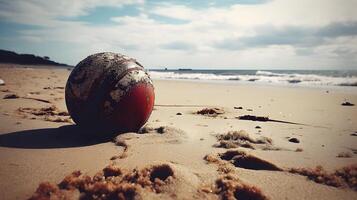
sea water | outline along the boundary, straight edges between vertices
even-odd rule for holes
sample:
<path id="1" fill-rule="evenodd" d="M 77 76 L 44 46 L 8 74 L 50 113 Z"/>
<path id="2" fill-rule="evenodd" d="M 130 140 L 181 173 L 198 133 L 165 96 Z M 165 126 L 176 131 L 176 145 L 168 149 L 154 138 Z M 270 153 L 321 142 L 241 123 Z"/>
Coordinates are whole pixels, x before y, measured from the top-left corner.
<path id="1" fill-rule="evenodd" d="M 152 69 L 148 71 L 153 79 L 164 79 L 187 80 L 198 80 L 214 82 L 215 81 L 228 81 L 234 83 L 244 83 L 270 85 L 289 85 L 312 86 L 355 87 L 357 88 L 357 70 L 263 70 L 197 70 L 193 69 L 187 70 L 170 70 Z"/>

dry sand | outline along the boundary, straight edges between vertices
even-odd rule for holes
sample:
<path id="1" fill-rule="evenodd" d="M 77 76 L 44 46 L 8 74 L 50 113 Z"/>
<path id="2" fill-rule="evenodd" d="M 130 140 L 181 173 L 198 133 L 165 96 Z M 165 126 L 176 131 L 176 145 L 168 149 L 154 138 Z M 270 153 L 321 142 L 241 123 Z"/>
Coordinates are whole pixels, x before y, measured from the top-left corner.
<path id="1" fill-rule="evenodd" d="M 207 199 L 229 198 L 280 199 L 357 199 L 356 185 L 357 181 L 357 171 L 352 171 L 347 182 L 343 179 L 340 187 L 335 187 L 317 183 L 324 179 L 310 180 L 305 176 L 289 172 L 293 168 L 314 168 L 321 165 L 327 173 L 333 174 L 336 169 L 357 164 L 357 106 L 340 106 L 344 100 L 357 104 L 357 90 L 246 85 L 181 81 L 154 80 L 156 98 L 155 107 L 143 133 L 126 133 L 113 138 L 93 138 L 93 131 L 81 130 L 72 124 L 64 103 L 64 87 L 70 71 L 58 68 L 40 69 L 29 66 L 0 65 L 0 78 L 6 82 L 0 88 L 0 199 L 26 199 L 32 196 L 41 182 L 49 182 L 53 185 L 42 185 L 43 191 L 64 189 L 63 185 L 57 186 L 65 177 L 78 169 L 85 175 L 93 176 L 108 165 L 118 167 L 123 173 L 112 178 L 104 176 L 94 180 L 112 182 L 111 188 L 120 189 L 122 196 L 131 194 L 147 199 L 167 198 L 188 199 L 198 198 Z M 263 116 L 276 121 L 268 121 L 264 122 L 238 119 L 242 115 Z M 93 195 L 98 183 L 94 181 L 80 190 L 88 195 Z M 73 188 L 80 188 L 78 181 L 84 185 L 86 178 L 74 178 Z M 196 112 L 205 108 L 215 108 L 210 112 Z M 132 181 L 133 174 L 140 178 Z M 13 98 L 3 99 L 7 94 Z M 231 155 L 227 151 L 239 152 Z"/>

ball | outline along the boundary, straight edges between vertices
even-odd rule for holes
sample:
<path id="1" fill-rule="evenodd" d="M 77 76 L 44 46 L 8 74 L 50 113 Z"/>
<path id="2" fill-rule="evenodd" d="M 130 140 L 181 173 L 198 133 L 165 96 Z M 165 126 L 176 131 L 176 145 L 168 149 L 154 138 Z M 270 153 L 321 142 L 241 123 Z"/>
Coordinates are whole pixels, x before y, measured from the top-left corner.
<path id="1" fill-rule="evenodd" d="M 65 97 L 67 109 L 73 120 L 78 126 L 91 127 L 126 132 L 137 131 L 146 123 L 153 109 L 155 96 L 154 89 L 152 81 L 142 65 L 134 59 L 121 54 L 107 52 L 91 55 L 77 64 L 71 73 L 66 84 Z"/>

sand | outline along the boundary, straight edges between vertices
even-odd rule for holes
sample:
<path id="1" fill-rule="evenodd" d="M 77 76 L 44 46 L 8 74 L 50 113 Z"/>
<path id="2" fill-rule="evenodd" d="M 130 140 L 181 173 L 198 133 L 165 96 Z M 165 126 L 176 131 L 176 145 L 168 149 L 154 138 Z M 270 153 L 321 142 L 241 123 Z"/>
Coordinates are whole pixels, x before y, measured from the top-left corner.
<path id="1" fill-rule="evenodd" d="M 125 133 L 112 138 L 95 136 L 106 134 L 97 130 L 84 130 L 74 126 L 67 112 L 64 100 L 64 87 L 70 71 L 62 68 L 9 65 L 2 64 L 0 68 L 0 78 L 6 82 L 0 88 L 0 199 L 26 199 L 38 195 L 37 191 L 55 191 L 78 198 L 80 191 L 93 198 L 101 192 L 106 191 L 114 192 L 116 196 L 149 199 L 229 199 L 250 197 L 254 199 L 357 199 L 356 185 L 356 168 L 352 166 L 357 164 L 357 106 L 341 106 L 344 101 L 357 104 L 357 89 L 288 87 L 233 84 L 228 82 L 214 83 L 192 81 L 154 80 L 156 98 L 154 110 L 144 130 L 139 133 Z M 308 177 L 319 166 L 323 166 L 323 172 L 329 175 L 336 173 L 336 170 L 351 166 L 346 184 L 326 184 L 315 175 L 313 179 Z M 79 170 L 84 181 L 90 178 L 91 182 L 82 181 L 83 185 L 69 189 L 60 184 L 66 177 Z M 108 177 L 96 180 L 95 177 L 108 166 L 114 166 L 122 171 L 105 182 L 112 182 L 110 187 L 101 185 Z M 246 116 L 267 117 L 273 121 L 245 120 L 238 117 Z M 140 179 L 128 179 L 135 172 Z M 232 157 L 227 157 L 229 151 L 238 152 Z M 157 167 L 164 166 L 163 172 L 156 172 Z M 6 96 L 13 96 L 14 98 L 2 98 Z M 149 177 L 158 177 L 158 181 Z M 135 185 L 129 187 L 128 183 Z M 100 186 L 101 190 L 95 189 Z"/>

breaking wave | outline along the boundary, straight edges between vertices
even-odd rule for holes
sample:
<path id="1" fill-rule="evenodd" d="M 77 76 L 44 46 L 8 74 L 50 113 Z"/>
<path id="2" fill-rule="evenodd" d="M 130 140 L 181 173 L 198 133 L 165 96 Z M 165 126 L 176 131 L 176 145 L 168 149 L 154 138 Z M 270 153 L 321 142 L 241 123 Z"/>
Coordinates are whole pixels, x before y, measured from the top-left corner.
<path id="1" fill-rule="evenodd" d="M 323 71 L 303 71 L 300 73 L 297 71 L 275 72 L 267 71 L 258 71 L 250 70 L 242 71 L 238 70 L 226 72 L 223 70 L 199 70 L 185 71 L 173 70 L 167 71 L 159 70 L 157 71 L 149 71 L 152 78 L 157 79 L 175 79 L 198 80 L 216 80 L 235 81 L 251 83 L 252 82 L 267 84 L 293 84 L 297 85 L 314 86 L 357 86 L 357 72 L 346 73 L 336 73 L 339 71 L 335 71 L 327 73 Z"/>

